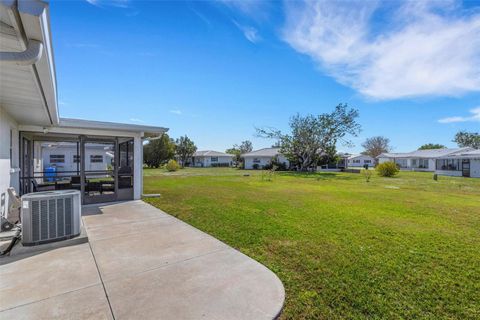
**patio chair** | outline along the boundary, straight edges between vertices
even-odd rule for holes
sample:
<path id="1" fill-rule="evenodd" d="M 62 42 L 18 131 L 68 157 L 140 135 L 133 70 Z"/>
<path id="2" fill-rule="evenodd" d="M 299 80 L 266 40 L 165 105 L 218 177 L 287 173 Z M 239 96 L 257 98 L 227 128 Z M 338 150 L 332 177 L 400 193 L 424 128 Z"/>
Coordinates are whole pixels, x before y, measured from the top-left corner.
<path id="1" fill-rule="evenodd" d="M 31 180 L 32 182 L 33 188 L 33 192 L 50 191 L 55 190 L 55 185 L 53 184 L 38 184 L 35 178 Z"/>

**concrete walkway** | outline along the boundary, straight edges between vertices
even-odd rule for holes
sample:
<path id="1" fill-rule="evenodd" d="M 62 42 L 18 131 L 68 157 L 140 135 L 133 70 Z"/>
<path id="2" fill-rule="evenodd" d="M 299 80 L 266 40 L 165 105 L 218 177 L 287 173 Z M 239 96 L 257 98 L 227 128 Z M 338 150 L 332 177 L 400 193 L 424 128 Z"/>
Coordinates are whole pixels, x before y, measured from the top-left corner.
<path id="1" fill-rule="evenodd" d="M 89 238 L 88 243 L 21 256 L 0 259 L 0 319 L 210 319 L 272 319 L 278 316 L 283 306 L 284 298 L 284 287 L 275 274 L 262 265 L 214 238 L 139 200 L 101 206 L 88 206 L 83 208 L 83 219 Z"/>

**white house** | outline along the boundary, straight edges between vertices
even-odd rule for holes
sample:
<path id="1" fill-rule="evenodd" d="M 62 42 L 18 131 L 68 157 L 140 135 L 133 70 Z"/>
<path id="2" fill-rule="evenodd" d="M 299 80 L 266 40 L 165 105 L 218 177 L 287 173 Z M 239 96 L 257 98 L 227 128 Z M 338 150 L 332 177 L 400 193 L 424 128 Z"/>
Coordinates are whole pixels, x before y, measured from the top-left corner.
<path id="1" fill-rule="evenodd" d="M 196 151 L 192 157 L 190 165 L 196 167 L 208 167 L 217 166 L 228 167 L 232 165 L 233 161 L 233 155 L 221 152 L 209 150 L 203 151 Z"/>
<path id="2" fill-rule="evenodd" d="M 41 145 L 41 153 L 42 166 L 44 170 L 47 168 L 55 168 L 55 170 L 59 175 L 63 172 L 70 173 L 68 172 L 80 171 L 80 163 L 79 146 L 77 143 L 69 142 L 43 142 Z M 104 171 L 114 165 L 114 150 L 101 144 L 90 144 L 85 147 L 85 171 Z"/>
<path id="3" fill-rule="evenodd" d="M 359 154 L 355 154 L 357 155 L 351 155 L 347 157 L 346 161 L 347 167 L 363 167 L 367 165 L 372 168 L 375 164 L 375 159 L 367 155 Z"/>
<path id="4" fill-rule="evenodd" d="M 162 134 L 168 129 L 160 127 L 60 118 L 58 109 L 57 88 L 48 4 L 40 1 L 0 1 L 0 19 L 1 23 L 0 44 L 0 185 L 1 206 L 0 210 L 3 215 L 8 205 L 8 197 L 7 188 L 14 187 L 19 195 L 45 188 L 75 188 L 81 191 L 83 204 L 89 203 L 133 199 L 140 199 L 142 194 L 142 175 L 143 141 L 145 136 L 154 137 Z M 75 145 L 75 156 L 79 165 L 72 173 L 62 175 L 61 179 L 55 178 L 42 185 L 49 173 L 45 171 L 44 161 L 61 161 L 61 157 L 50 157 L 53 147 L 48 148 L 49 144 L 53 146 L 61 143 Z M 88 151 L 99 145 L 112 156 L 111 166 L 99 169 L 87 166 L 89 162 L 100 161 L 99 154 L 94 154 L 93 159 Z"/>
<path id="5" fill-rule="evenodd" d="M 469 151 L 474 149 L 472 148 L 445 148 L 442 149 L 416 150 L 411 152 L 405 153 L 384 153 L 378 156 L 377 158 L 380 163 L 391 161 L 395 162 L 399 166 L 401 170 L 426 171 L 430 171 L 432 172 L 436 170 L 436 160 L 442 157 L 445 157 L 454 154 L 458 152 L 464 152 Z"/>
<path id="6" fill-rule="evenodd" d="M 270 164 L 275 157 L 279 163 L 284 163 L 287 168 L 289 167 L 289 162 L 284 155 L 280 153 L 280 148 L 264 148 L 244 154 L 241 156 L 244 160 L 244 165 L 245 169 L 261 169 Z"/>
<path id="7" fill-rule="evenodd" d="M 453 154 L 446 156 L 441 157 L 436 160 L 436 168 L 435 172 L 442 175 L 456 176 L 471 177 L 480 178 L 480 149 L 474 149 L 467 151 L 459 151 Z"/>

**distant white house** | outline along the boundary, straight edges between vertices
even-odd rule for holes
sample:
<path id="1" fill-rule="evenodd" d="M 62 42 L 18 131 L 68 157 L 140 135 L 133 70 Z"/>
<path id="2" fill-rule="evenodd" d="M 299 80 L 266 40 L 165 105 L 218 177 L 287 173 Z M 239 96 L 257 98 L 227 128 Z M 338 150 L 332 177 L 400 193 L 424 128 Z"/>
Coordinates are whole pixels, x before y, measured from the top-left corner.
<path id="1" fill-rule="evenodd" d="M 445 156 L 436 159 L 436 168 L 435 172 L 442 175 L 457 176 L 480 178 L 480 150 L 476 149 L 470 150 L 464 150 Z"/>
<path id="2" fill-rule="evenodd" d="M 243 154 L 241 156 L 244 160 L 244 165 L 245 169 L 261 169 L 270 164 L 274 158 L 277 158 L 279 163 L 284 163 L 287 168 L 289 167 L 289 162 L 284 155 L 280 153 L 280 148 L 265 148 L 257 150 L 248 153 Z"/>
<path id="3" fill-rule="evenodd" d="M 48 167 L 53 167 L 57 169 L 57 172 L 67 172 L 71 173 L 76 171 L 80 171 L 80 162 L 79 147 L 77 143 L 67 142 L 45 142 L 41 144 L 41 154 L 43 165 L 42 172 Z M 114 151 L 107 148 L 101 144 L 90 144 L 85 147 L 85 170 L 90 171 L 98 171 L 107 170 L 108 166 L 113 166 Z"/>
<path id="4" fill-rule="evenodd" d="M 193 156 L 191 160 L 190 165 L 196 167 L 203 167 L 222 166 L 227 167 L 232 165 L 233 161 L 233 155 L 221 152 L 210 150 L 206 150 L 202 151 L 196 151 Z"/>
<path id="5" fill-rule="evenodd" d="M 454 154 L 461 152 L 467 152 L 473 150 L 473 148 L 446 148 L 442 149 L 416 150 L 411 152 L 403 153 L 383 153 L 377 157 L 379 163 L 382 163 L 390 161 L 395 162 L 399 166 L 401 170 L 426 171 L 430 171 L 432 172 L 436 170 L 436 160 L 443 157 L 447 157 Z"/>
<path id="6" fill-rule="evenodd" d="M 372 168 L 375 164 L 375 160 L 374 158 L 367 155 L 359 154 L 355 154 L 357 155 L 351 155 L 346 158 L 346 161 L 347 167 L 363 167 L 367 165 Z"/>

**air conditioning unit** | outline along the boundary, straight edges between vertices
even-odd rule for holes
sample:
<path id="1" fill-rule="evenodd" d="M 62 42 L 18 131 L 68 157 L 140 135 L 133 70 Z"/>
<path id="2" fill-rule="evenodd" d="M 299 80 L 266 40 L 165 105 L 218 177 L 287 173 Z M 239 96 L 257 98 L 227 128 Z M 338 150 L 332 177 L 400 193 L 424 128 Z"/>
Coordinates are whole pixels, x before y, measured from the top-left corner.
<path id="1" fill-rule="evenodd" d="M 31 246 L 72 238 L 80 234 L 81 230 L 81 200 L 80 191 L 76 190 L 59 190 L 57 191 L 50 191 L 31 193 L 22 196 L 21 223 L 22 221 L 22 244 L 26 246 Z"/>

